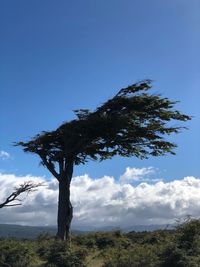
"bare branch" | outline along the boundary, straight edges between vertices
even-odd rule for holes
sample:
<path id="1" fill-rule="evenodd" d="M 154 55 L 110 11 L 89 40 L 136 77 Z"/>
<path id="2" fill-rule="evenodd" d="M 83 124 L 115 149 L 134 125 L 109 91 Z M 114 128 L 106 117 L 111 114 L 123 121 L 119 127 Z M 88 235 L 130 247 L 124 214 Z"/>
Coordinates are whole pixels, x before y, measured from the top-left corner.
<path id="1" fill-rule="evenodd" d="M 31 181 L 27 181 L 20 185 L 18 186 L 20 187 L 15 187 L 13 192 L 9 195 L 3 203 L 0 203 L 0 208 L 6 207 L 17 206 L 22 205 L 21 201 L 23 201 L 17 197 L 20 196 L 24 193 L 28 194 L 37 190 L 37 188 L 45 184 L 41 183 L 43 182 L 39 183 L 34 183 Z M 17 201 L 19 203 L 8 204 L 15 201 L 15 202 Z"/>

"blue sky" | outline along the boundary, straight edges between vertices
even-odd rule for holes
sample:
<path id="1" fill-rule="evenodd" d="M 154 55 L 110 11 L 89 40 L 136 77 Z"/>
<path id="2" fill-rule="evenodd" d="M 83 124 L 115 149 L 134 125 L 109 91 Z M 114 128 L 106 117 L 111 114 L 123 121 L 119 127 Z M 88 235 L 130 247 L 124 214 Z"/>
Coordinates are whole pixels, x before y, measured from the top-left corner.
<path id="1" fill-rule="evenodd" d="M 43 130 L 53 130 L 63 122 L 73 118 L 73 109 L 86 108 L 93 109 L 117 93 L 119 89 L 143 79 L 149 78 L 155 81 L 153 92 L 159 93 L 174 100 L 180 100 L 177 108 L 187 114 L 194 116 L 193 120 L 187 123 L 189 130 L 170 138 L 178 144 L 177 155 L 152 158 L 142 161 L 136 158 L 121 158 L 117 157 L 102 163 L 89 162 L 86 166 L 75 167 L 74 175 L 89 174 L 95 178 L 105 175 L 113 176 L 117 179 L 123 174 L 127 166 L 131 167 L 140 168 L 151 166 L 158 169 L 158 177 L 167 180 L 179 179 L 188 175 L 200 177 L 199 158 L 200 107 L 199 109 L 200 87 L 199 69 L 200 65 L 200 17 L 199 13 L 200 5 L 199 0 L 172 0 L 168 1 L 152 0 L 122 0 L 96 1 L 92 0 L 78 1 L 59 0 L 61 1 L 43 0 L 28 1 L 24 0 L 2 0 L 0 4 L 0 102 L 1 125 L 0 136 L 0 150 L 10 154 L 10 158 L 6 159 L 1 158 L 0 165 L 1 172 L 19 175 L 51 176 L 45 168 L 39 166 L 39 157 L 23 153 L 21 149 L 11 146 L 14 141 L 27 140 Z"/>

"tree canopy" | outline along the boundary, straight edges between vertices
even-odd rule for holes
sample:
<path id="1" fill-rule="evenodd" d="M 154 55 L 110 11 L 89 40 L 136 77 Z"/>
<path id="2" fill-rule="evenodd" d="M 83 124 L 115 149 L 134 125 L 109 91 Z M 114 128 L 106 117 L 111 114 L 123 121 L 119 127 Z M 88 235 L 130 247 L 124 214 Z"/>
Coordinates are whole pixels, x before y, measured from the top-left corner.
<path id="1" fill-rule="evenodd" d="M 173 108 L 178 101 L 172 101 L 157 94 L 148 94 L 151 87 L 151 80 L 145 80 L 122 89 L 112 98 L 92 112 L 84 109 L 74 110 L 77 118 L 69 122 L 63 123 L 57 130 L 48 132 L 46 131 L 36 135 L 30 142 L 20 142 L 16 144 L 23 146 L 25 152 L 30 152 L 38 154 L 41 158 L 43 163 L 51 172 L 55 177 L 59 178 L 59 173 L 65 170 L 65 167 L 68 161 L 72 161 L 75 165 L 84 164 L 90 159 L 102 161 L 117 155 L 128 157 L 135 156 L 141 158 L 147 158 L 151 155 L 158 156 L 168 153 L 175 154 L 174 149 L 177 145 L 165 140 L 165 136 L 174 133 L 178 133 L 184 127 L 176 126 L 169 126 L 170 120 L 186 121 L 191 119 L 190 116 L 182 114 Z M 58 162 L 59 171 L 57 172 L 54 164 Z"/>

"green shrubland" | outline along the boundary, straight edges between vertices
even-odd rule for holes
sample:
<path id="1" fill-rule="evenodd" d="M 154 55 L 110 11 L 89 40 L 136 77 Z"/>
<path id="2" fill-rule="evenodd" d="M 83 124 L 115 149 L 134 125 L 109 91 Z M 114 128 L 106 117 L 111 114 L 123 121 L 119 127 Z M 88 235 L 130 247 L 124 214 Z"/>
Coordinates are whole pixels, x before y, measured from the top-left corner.
<path id="1" fill-rule="evenodd" d="M 37 239 L 31 240 L 25 239 L 21 240 L 5 239 L 0 239 L 0 267 L 90 267 L 200 267 L 200 220 L 190 220 L 185 221 L 177 226 L 174 230 L 161 230 L 150 232 L 137 232 L 123 233 L 119 231 L 90 233 L 79 235 L 73 235 L 70 243 L 58 240 L 48 234 L 44 235 L 40 235 Z"/>

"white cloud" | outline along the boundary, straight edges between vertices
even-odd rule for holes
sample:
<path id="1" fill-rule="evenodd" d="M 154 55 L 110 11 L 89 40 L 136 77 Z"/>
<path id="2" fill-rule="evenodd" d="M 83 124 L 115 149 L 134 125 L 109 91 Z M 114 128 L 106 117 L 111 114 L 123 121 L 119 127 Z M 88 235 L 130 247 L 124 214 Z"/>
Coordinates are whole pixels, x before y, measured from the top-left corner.
<path id="1" fill-rule="evenodd" d="M 73 178 L 71 186 L 71 197 L 74 208 L 73 228 L 88 227 L 92 229 L 97 227 L 112 226 L 131 227 L 132 225 L 159 224 L 163 224 L 174 223 L 175 219 L 185 216 L 189 214 L 197 217 L 200 213 L 200 179 L 193 177 L 186 177 L 180 180 L 176 180 L 169 182 L 160 181 L 155 183 L 142 182 L 136 186 L 128 183 L 126 178 L 126 183 L 117 182 L 113 177 L 105 176 L 99 179 L 93 179 L 87 175 L 84 175 Z M 47 181 L 42 177 L 34 177 L 30 176 L 20 177 L 14 175 L 0 174 L 0 202 L 11 192 L 14 186 L 18 185 L 24 181 L 32 180 L 37 182 L 41 181 L 45 181 L 46 186 L 42 187 L 24 199 L 22 206 L 17 207 L 0 209 L 0 223 L 13 223 L 31 225 L 55 225 L 56 221 L 58 190 L 57 181 L 54 179 Z M 142 173 L 148 173 L 142 167 L 141 172 L 137 169 L 137 173 L 139 173 L 140 180 L 142 180 Z M 127 168 L 123 178 L 127 176 Z"/>
<path id="2" fill-rule="evenodd" d="M 125 173 L 121 176 L 120 177 L 120 182 L 123 183 L 130 183 L 132 181 L 153 181 L 155 182 L 160 180 L 161 179 L 156 179 L 150 178 L 152 174 L 154 174 L 156 173 L 156 169 L 152 167 L 137 168 L 133 168 L 127 167 Z"/>
<path id="3" fill-rule="evenodd" d="M 0 153 L 0 158 L 4 160 L 10 158 L 10 154 L 8 152 L 1 150 Z"/>

